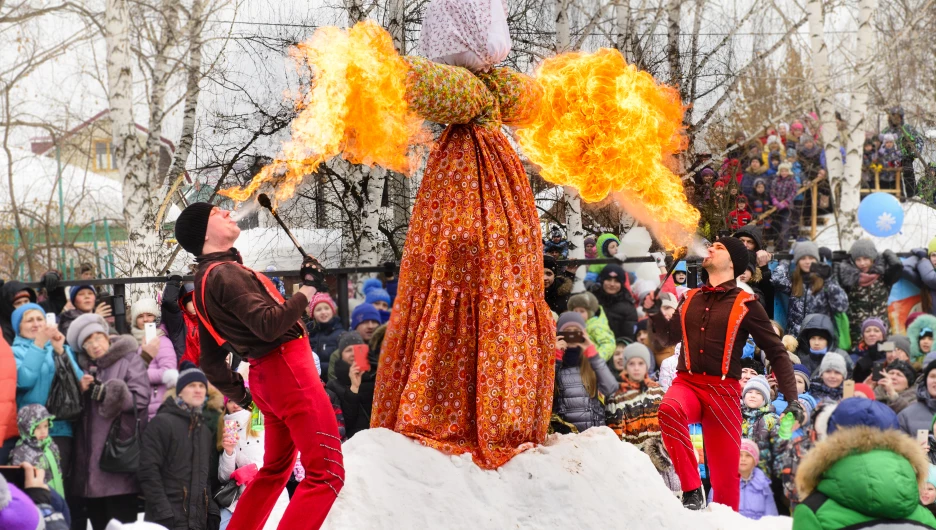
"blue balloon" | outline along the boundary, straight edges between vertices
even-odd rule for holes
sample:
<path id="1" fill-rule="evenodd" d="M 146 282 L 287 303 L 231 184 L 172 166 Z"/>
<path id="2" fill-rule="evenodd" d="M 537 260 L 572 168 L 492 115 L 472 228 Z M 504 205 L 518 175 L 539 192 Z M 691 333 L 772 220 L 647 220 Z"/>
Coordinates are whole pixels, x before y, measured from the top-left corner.
<path id="1" fill-rule="evenodd" d="M 904 210 L 896 197 L 888 193 L 879 192 L 871 194 L 861 201 L 858 210 L 858 220 L 863 229 L 870 235 L 878 237 L 888 237 L 899 233 L 902 227 L 904 219 Z"/>

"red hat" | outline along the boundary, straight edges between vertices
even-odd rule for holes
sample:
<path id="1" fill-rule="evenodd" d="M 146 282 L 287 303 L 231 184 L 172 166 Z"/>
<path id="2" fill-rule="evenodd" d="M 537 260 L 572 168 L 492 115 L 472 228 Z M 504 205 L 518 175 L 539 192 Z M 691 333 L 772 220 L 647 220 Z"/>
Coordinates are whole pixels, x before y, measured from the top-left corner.
<path id="1" fill-rule="evenodd" d="M 854 389 L 856 394 L 861 393 L 869 399 L 875 400 L 875 395 L 873 389 L 869 385 L 862 383 L 856 383 Z M 860 397 L 859 395 L 854 397 Z"/>

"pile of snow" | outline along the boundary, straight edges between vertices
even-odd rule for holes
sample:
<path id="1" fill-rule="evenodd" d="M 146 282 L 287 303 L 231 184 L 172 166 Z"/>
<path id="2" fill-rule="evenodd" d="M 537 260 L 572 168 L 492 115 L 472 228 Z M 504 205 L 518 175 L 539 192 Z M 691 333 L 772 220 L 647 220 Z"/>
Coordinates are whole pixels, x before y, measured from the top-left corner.
<path id="1" fill-rule="evenodd" d="M 597 428 L 578 435 L 552 435 L 545 444 L 518 455 L 497 471 L 482 470 L 466 455 L 451 457 L 384 428 L 362 431 L 343 446 L 346 482 L 326 521 L 325 529 L 365 528 L 370 529 L 427 528 L 463 529 L 624 528 L 650 528 L 789 530 L 793 520 L 784 516 L 751 521 L 723 506 L 714 504 L 709 511 L 695 512 L 684 509 L 678 499 L 666 487 L 647 456 L 631 445 L 620 441 L 609 428 Z"/>

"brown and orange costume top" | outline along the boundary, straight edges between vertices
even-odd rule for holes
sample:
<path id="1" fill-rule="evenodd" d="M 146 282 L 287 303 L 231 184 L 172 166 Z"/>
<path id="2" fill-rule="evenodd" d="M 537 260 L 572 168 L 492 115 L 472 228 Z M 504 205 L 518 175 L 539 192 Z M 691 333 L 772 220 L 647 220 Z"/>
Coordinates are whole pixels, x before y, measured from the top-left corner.
<path id="1" fill-rule="evenodd" d="M 195 276 L 195 306 L 205 331 L 200 334 L 201 367 L 212 383 L 225 395 L 239 403 L 245 399 L 247 394 L 242 377 L 226 365 L 227 352 L 220 346 L 226 342 L 232 349 L 249 358 L 260 358 L 284 344 L 303 336 L 304 332 L 300 319 L 308 303 L 306 297 L 300 291 L 286 301 L 267 277 L 243 266 L 240 254 L 233 248 L 228 251 L 202 255 L 198 258 L 199 268 Z M 208 280 L 209 273 L 211 277 L 210 286 Z"/>
<path id="2" fill-rule="evenodd" d="M 682 341 L 683 346 L 677 367 L 678 371 L 703 374 L 725 378 L 741 379 L 740 361 L 748 334 L 764 352 L 771 365 L 778 382 L 780 391 L 788 401 L 796 400 L 797 392 L 791 360 L 780 339 L 775 332 L 765 310 L 753 295 L 743 291 L 733 279 L 716 287 L 704 287 L 688 291 L 678 313 L 668 320 L 661 314 L 650 316 L 655 332 L 660 340 L 668 344 L 675 344 Z"/>

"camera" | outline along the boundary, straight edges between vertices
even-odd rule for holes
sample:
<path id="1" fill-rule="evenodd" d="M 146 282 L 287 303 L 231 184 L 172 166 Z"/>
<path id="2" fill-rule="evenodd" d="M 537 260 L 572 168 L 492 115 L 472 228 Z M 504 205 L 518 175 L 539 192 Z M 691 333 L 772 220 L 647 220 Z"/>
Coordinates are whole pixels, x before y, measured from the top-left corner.
<path id="1" fill-rule="evenodd" d="M 104 387 L 97 377 L 97 366 L 91 366 L 88 371 L 89 375 L 93 376 L 93 382 L 89 389 L 91 393 L 91 399 L 95 401 L 102 401 L 104 397 Z"/>
<path id="2" fill-rule="evenodd" d="M 584 338 L 583 334 L 581 330 L 577 328 L 571 328 L 558 333 L 559 337 L 563 340 L 568 344 L 579 344 L 584 342 Z"/>

